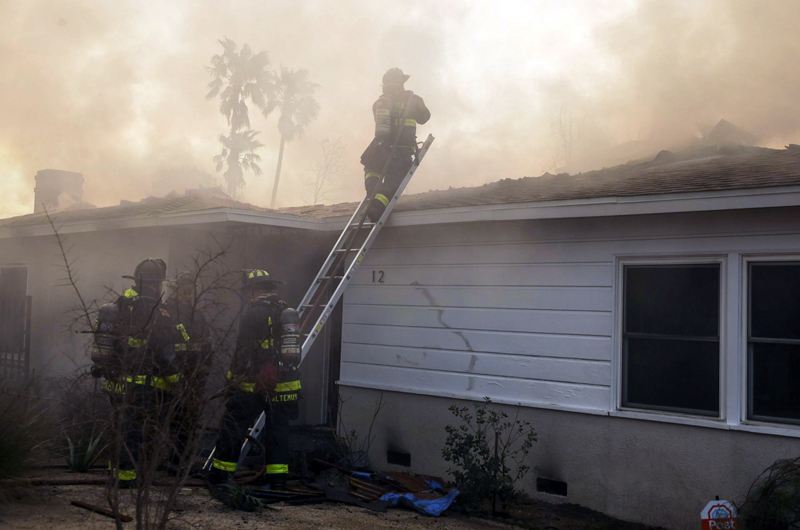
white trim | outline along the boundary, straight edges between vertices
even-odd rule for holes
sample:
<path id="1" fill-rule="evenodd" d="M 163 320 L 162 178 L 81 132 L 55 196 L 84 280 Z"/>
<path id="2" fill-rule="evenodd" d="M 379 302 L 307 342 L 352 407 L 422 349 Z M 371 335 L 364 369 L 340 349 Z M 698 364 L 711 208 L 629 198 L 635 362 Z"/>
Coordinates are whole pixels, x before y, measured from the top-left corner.
<path id="1" fill-rule="evenodd" d="M 728 328 L 727 317 L 727 281 L 728 275 L 727 266 L 728 258 L 727 254 L 696 254 L 678 255 L 672 254 L 660 256 L 651 254 L 635 256 L 615 254 L 616 268 L 614 276 L 616 284 L 615 289 L 615 318 L 614 329 L 617 335 L 612 342 L 614 346 L 612 357 L 612 394 L 614 401 L 610 409 L 614 413 L 629 413 L 663 422 L 663 418 L 683 418 L 693 424 L 698 420 L 703 426 L 708 422 L 724 422 L 727 416 L 727 388 L 726 382 L 727 354 L 727 341 L 726 332 Z M 668 413 L 662 411 L 637 408 L 627 408 L 622 406 L 622 345 L 624 304 L 624 267 L 640 265 L 692 265 L 695 264 L 718 264 L 720 269 L 719 296 L 719 366 L 718 370 L 719 384 L 719 417 L 711 418 L 692 414 Z"/>
<path id="2" fill-rule="evenodd" d="M 740 314 L 741 320 L 739 335 L 741 343 L 739 360 L 740 376 L 738 381 L 740 410 L 739 420 L 741 424 L 756 432 L 780 432 L 791 430 L 798 432 L 800 438 L 800 425 L 795 425 L 777 422 L 770 422 L 763 420 L 752 420 L 747 418 L 749 390 L 748 385 L 748 368 L 747 364 L 749 347 L 748 335 L 750 298 L 749 293 L 749 267 L 751 263 L 785 262 L 800 263 L 800 254 L 786 251 L 771 253 L 747 253 L 741 255 L 741 278 L 740 282 L 741 288 L 741 310 Z"/>
<path id="3" fill-rule="evenodd" d="M 340 386 L 388 391 L 425 396 L 442 397 L 452 399 L 458 399 L 470 401 L 483 401 L 483 398 L 476 398 L 475 396 L 452 392 L 448 392 L 436 389 L 416 389 L 404 386 L 387 385 L 358 381 L 337 380 L 336 384 Z M 564 406 L 531 401 L 519 400 L 513 400 L 492 397 L 492 403 L 511 405 L 518 405 L 531 408 L 581 413 L 604 416 L 608 414 L 607 410 Z"/>
<path id="4" fill-rule="evenodd" d="M 713 429 L 727 431 L 744 432 L 795 438 L 800 438 L 800 426 L 795 427 L 791 426 L 779 427 L 755 424 L 728 424 L 724 420 L 677 414 L 641 412 L 629 410 L 619 411 L 607 411 L 592 409 L 549 405 L 537 402 L 516 401 L 492 398 L 493 403 L 515 406 L 519 405 L 527 408 L 549 410 L 560 412 L 596 415 L 614 418 L 647 421 L 656 421 L 663 423 Z M 458 399 L 469 401 L 482 401 L 472 396 L 468 396 L 436 390 L 430 390 L 420 391 L 403 387 L 341 380 L 336 382 L 338 386 L 373 390 L 386 391 L 424 396 L 435 398 Z"/>
<path id="5" fill-rule="evenodd" d="M 481 221 L 597 217 L 673 213 L 684 212 L 795 206 L 800 205 L 800 185 L 779 187 L 743 189 L 702 192 L 645 195 L 641 196 L 605 197 L 600 198 L 487 205 L 394 212 L 386 226 L 401 226 Z"/>
<path id="6" fill-rule="evenodd" d="M 665 423 L 732 431 L 771 435 L 796 438 L 800 438 L 800 425 L 795 428 L 793 426 L 777 427 L 771 425 L 749 424 L 730 424 L 722 420 L 692 416 L 667 414 L 663 413 L 655 415 L 647 412 L 637 412 L 625 410 L 623 411 L 612 411 L 608 414 L 610 417 L 649 421 L 656 421 Z"/>

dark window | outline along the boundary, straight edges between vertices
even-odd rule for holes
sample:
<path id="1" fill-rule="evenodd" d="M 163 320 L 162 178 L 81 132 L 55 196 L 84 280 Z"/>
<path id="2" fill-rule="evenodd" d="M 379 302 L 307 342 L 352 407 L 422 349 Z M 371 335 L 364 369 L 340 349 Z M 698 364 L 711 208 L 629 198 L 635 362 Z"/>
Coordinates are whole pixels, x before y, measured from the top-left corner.
<path id="1" fill-rule="evenodd" d="M 778 262 L 774 263 L 750 263 L 749 270 L 748 364 L 748 419 L 800 424 L 800 323 L 800 262 Z"/>
<path id="2" fill-rule="evenodd" d="M 720 268 L 719 264 L 699 264 L 695 265 L 624 266 L 622 406 L 627 407 L 679 412 L 719 417 L 719 370 Z"/>

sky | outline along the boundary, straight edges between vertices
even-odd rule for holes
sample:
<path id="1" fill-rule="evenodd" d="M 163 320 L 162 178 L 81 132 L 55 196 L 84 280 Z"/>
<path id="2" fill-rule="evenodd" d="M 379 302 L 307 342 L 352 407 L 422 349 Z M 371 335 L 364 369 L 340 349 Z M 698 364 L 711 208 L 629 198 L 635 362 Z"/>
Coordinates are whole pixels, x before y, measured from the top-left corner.
<path id="1" fill-rule="evenodd" d="M 303 136 L 286 146 L 277 206 L 303 205 L 312 202 L 311 167 L 319 162 L 324 138 L 345 145 L 342 168 L 325 203 L 358 200 L 363 193 L 363 173 L 358 159 L 375 131 L 370 107 L 380 93 L 380 78 L 389 67 L 399 67 L 412 76 L 405 86 L 424 98 L 433 118 L 417 130 L 420 140 L 432 133 L 437 140 L 406 193 L 475 185 L 507 178 L 534 176 L 561 168 L 585 170 L 623 162 L 620 145 L 635 146 L 635 151 L 675 148 L 723 117 L 758 136 L 760 145 L 778 147 L 800 140 L 800 71 L 796 66 L 800 50 L 800 2 L 767 0 L 603 0 L 521 1 L 248 0 L 165 0 L 161 2 L 80 0 L 0 0 L 0 217 L 32 212 L 35 171 L 52 168 L 84 173 L 85 200 L 100 207 L 224 181 L 211 160 L 220 151 L 218 136 L 228 128 L 216 102 L 205 99 L 210 57 L 222 50 L 217 40 L 225 37 L 269 53 L 272 68 L 305 68 L 316 83 L 320 114 Z M 238 199 L 265 207 L 269 202 L 279 143 L 276 115 L 265 118 L 251 109 L 251 126 L 260 132 L 263 176 L 245 175 L 246 185 Z M 569 165 L 562 136 L 571 129 Z"/>

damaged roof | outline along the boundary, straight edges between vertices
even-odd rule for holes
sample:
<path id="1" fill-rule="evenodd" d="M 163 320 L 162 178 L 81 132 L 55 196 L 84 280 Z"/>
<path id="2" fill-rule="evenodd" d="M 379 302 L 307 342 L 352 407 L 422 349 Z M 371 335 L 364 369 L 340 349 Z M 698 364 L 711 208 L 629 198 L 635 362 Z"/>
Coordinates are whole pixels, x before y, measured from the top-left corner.
<path id="1" fill-rule="evenodd" d="M 635 162 L 573 175 L 563 174 L 502 180 L 475 187 L 454 188 L 402 196 L 394 212 L 403 212 L 509 204 L 542 203 L 556 201 L 671 194 L 795 186 L 800 186 L 800 145 L 792 144 L 784 149 L 773 149 L 730 145 L 690 149 L 676 152 L 662 151 L 651 161 Z M 151 197 L 135 203 L 123 200 L 119 206 L 58 211 L 56 215 L 60 224 L 74 222 L 94 225 L 96 230 L 107 227 L 105 223 L 118 220 L 183 216 L 211 211 L 235 211 L 250 218 L 297 219 L 311 222 L 350 215 L 358 203 L 294 207 L 272 210 L 237 201 L 215 189 L 187 190 L 185 195 L 172 194 L 162 198 Z M 0 229 L 13 229 L 48 223 L 44 212 L 0 220 Z"/>
<path id="2" fill-rule="evenodd" d="M 475 187 L 454 188 L 402 196 L 395 208 L 395 212 L 487 205 L 540 202 L 648 195 L 670 194 L 722 190 L 729 190 L 800 185 L 800 145 L 793 144 L 784 149 L 774 149 L 738 146 L 715 146 L 677 152 L 661 151 L 652 161 L 626 164 L 573 175 L 562 174 L 502 180 Z M 328 206 L 285 208 L 281 212 L 320 218 L 339 216 L 352 212 L 355 203 Z"/>

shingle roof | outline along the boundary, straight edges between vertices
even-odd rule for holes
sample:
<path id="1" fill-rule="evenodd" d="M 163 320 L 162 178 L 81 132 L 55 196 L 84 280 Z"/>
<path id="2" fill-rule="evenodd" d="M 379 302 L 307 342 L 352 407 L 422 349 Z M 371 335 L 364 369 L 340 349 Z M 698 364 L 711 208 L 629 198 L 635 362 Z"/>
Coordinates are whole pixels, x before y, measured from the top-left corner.
<path id="1" fill-rule="evenodd" d="M 631 163 L 575 175 L 564 174 L 501 180 L 476 187 L 456 188 L 402 196 L 395 209 L 396 212 L 486 205 L 600 198 L 604 197 L 650 195 L 800 185 L 800 146 L 794 144 L 782 150 L 737 146 L 711 147 L 674 153 L 663 151 L 651 161 L 642 163 Z M 354 210 L 354 202 L 340 205 L 294 208 L 285 208 L 282 212 L 321 218 L 343 215 Z"/>
<path id="2" fill-rule="evenodd" d="M 454 188 L 403 196 L 395 208 L 397 212 L 458 207 L 599 198 L 759 188 L 800 185 L 800 146 L 793 144 L 782 150 L 739 146 L 709 147 L 672 153 L 664 150 L 652 161 L 626 164 L 575 175 L 564 174 L 501 180 L 476 187 Z M 161 198 L 149 198 L 137 203 L 125 203 L 110 207 L 61 211 L 57 213 L 59 222 L 80 221 L 98 221 L 143 216 L 155 217 L 168 214 L 200 212 L 204 210 L 224 208 L 291 215 L 308 218 L 326 218 L 350 215 L 358 203 L 295 207 L 272 210 L 236 201 L 223 193 L 212 190 L 189 190 L 185 195 Z M 38 213 L 0 220 L 0 229 L 47 223 L 45 214 Z"/>
<path id="3" fill-rule="evenodd" d="M 161 198 L 150 197 L 139 202 L 122 201 L 120 205 L 107 207 L 86 209 L 73 209 L 54 212 L 51 216 L 57 219 L 59 223 L 74 221 L 102 222 L 106 220 L 145 216 L 156 217 L 166 214 L 189 213 L 218 208 L 233 208 L 253 211 L 270 212 L 274 211 L 234 200 L 225 194 L 211 189 L 201 189 L 199 190 L 187 190 L 186 195 L 172 195 Z M 4 219 L 0 219 L 0 228 L 9 228 L 47 223 L 46 213 L 42 212 Z"/>

